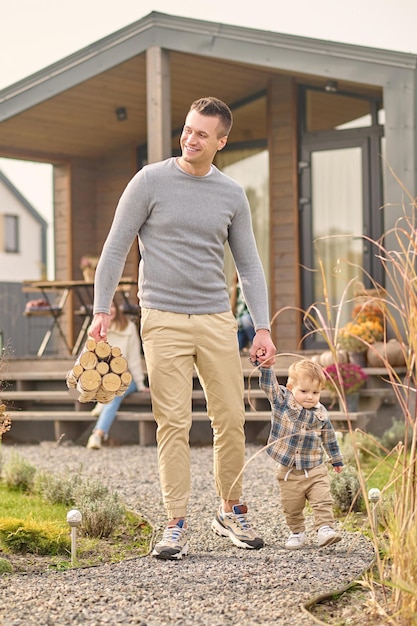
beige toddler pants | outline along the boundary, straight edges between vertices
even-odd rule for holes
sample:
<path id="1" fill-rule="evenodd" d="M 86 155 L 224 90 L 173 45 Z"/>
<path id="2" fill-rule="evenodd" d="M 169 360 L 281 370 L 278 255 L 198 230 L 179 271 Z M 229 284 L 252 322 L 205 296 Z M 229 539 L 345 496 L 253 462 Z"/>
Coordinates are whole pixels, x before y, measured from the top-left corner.
<path id="1" fill-rule="evenodd" d="M 292 533 L 299 533 L 305 530 L 304 509 L 307 501 L 313 510 L 315 530 L 317 530 L 322 526 L 327 525 L 334 528 L 333 501 L 330 490 L 330 481 L 326 464 L 322 464 L 309 470 L 301 470 L 293 469 L 280 465 L 276 473 L 280 490 L 281 500 L 288 527 Z"/>

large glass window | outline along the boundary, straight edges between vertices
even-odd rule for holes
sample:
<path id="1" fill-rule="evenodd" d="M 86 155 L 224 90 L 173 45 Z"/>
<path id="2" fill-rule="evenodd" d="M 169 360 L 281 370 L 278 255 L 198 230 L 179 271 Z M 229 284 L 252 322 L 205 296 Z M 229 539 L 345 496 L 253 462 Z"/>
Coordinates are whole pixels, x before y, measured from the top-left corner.
<path id="1" fill-rule="evenodd" d="M 243 151 L 239 158 L 240 151 L 231 151 L 225 154 L 224 162 L 233 161 L 230 165 L 225 164 L 221 166 L 222 171 L 241 184 L 245 191 L 250 204 L 254 234 L 266 277 L 267 282 L 269 286 L 269 156 L 267 150 L 249 150 Z M 234 273 L 234 267 L 230 252 L 226 253 L 225 270 L 229 285 L 231 285 Z M 220 166 L 217 158 L 215 163 Z"/>

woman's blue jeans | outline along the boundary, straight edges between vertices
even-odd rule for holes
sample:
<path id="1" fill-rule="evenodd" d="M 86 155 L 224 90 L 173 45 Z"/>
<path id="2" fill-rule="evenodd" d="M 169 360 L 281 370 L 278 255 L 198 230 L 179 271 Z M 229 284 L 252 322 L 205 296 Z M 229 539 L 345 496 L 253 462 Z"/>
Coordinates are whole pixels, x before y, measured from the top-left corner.
<path id="1" fill-rule="evenodd" d="M 125 393 L 121 396 L 115 396 L 113 400 L 109 404 L 104 404 L 102 410 L 95 426 L 93 430 L 101 430 L 107 435 L 116 416 L 118 410 L 124 398 L 133 393 L 137 391 L 136 383 L 132 380 L 131 384 L 130 384 Z"/>
<path id="2" fill-rule="evenodd" d="M 255 335 L 255 331 L 252 319 L 249 314 L 243 314 L 239 319 L 238 333 L 239 351 L 241 351 L 248 346 L 251 346 Z"/>

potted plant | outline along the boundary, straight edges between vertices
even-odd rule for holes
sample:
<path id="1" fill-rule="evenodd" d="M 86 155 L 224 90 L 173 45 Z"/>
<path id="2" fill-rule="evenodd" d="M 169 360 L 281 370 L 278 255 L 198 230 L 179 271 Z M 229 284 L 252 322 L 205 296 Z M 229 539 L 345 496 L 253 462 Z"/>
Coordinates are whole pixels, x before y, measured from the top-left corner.
<path id="1" fill-rule="evenodd" d="M 357 403 L 359 399 L 359 391 L 366 383 L 368 376 L 361 366 L 353 363 L 335 363 L 323 368 L 326 378 L 325 389 L 329 390 L 332 397 L 332 403 L 331 408 L 335 403 L 336 399 L 344 398 L 349 410 L 353 411 L 357 410 Z M 353 400 L 352 404 L 347 400 Z"/>
<path id="2" fill-rule="evenodd" d="M 356 362 L 361 365 L 366 365 L 366 359 L 365 354 L 370 344 L 383 340 L 384 331 L 383 326 L 380 320 L 376 318 L 362 321 L 353 320 L 340 329 L 337 338 L 337 346 L 347 351 L 351 362 Z M 361 359 L 356 358 L 357 353 L 361 355 Z"/>

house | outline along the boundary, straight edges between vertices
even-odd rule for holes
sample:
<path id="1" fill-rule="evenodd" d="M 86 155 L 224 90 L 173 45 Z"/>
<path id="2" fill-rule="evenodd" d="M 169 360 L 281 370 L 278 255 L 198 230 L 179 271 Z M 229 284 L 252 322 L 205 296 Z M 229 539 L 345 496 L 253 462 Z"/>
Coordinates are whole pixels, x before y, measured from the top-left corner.
<path id="1" fill-rule="evenodd" d="M 47 224 L 45 220 L 2 172 L 0 170 L 0 282 L 20 282 L 26 279 L 39 280 L 46 277 L 46 266 L 47 262 L 46 249 Z"/>
<path id="2" fill-rule="evenodd" d="M 214 95 L 229 103 L 235 118 L 227 148 L 217 156 L 216 165 L 243 183 L 252 205 L 254 227 L 269 286 L 274 336 L 282 352 L 313 346 L 300 312 L 323 298 L 323 281 L 318 271 L 322 258 L 334 305 L 359 266 L 364 268 L 365 285 L 370 277 L 384 285 L 384 270 L 374 250 L 363 240 L 363 236 L 376 240 L 393 226 L 402 212 L 403 186 L 413 199 L 417 194 L 417 76 L 415 55 L 299 37 L 152 12 L 147 16 L 0 92 L 0 156 L 37 160 L 53 164 L 56 279 L 65 280 L 80 278 L 79 259 L 86 254 L 99 254 L 111 222 L 118 198 L 128 180 L 142 165 L 177 154 L 180 131 L 190 103 L 203 95 Z M 132 248 L 125 273 L 133 277 L 137 271 L 137 250 Z M 78 332 L 77 319 L 69 313 L 64 321 L 70 339 Z M 225 271 L 233 279 L 230 259 Z"/>
<path id="3" fill-rule="evenodd" d="M 47 253 L 46 249 L 47 223 L 44 219 L 4 174 L 0 171 L 0 330 L 0 352 L 4 347 L 7 355 L 19 356 L 23 354 L 27 354 L 28 348 L 33 342 L 38 342 L 42 329 L 29 328 L 27 322 L 22 316 L 25 305 L 25 297 L 22 291 L 21 284 L 24 279 L 40 280 L 45 278 L 47 267 Z"/>

